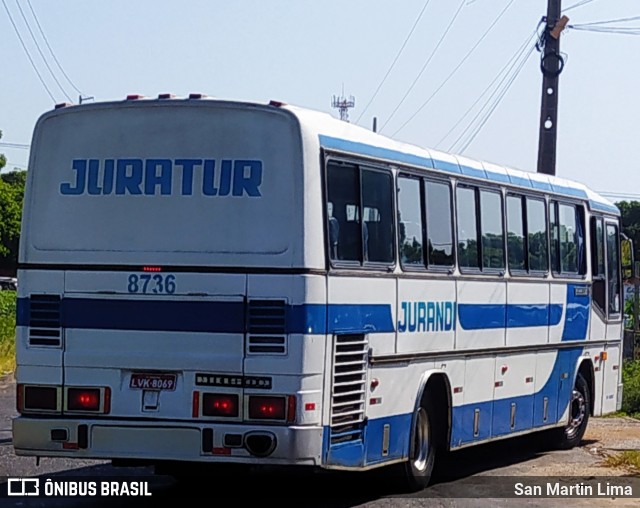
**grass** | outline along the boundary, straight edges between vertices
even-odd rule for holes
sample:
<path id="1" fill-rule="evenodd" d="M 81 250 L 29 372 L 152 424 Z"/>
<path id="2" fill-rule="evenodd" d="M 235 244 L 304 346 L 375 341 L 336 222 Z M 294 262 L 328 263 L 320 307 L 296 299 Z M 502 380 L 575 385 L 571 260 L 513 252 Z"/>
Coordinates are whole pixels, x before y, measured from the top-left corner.
<path id="1" fill-rule="evenodd" d="M 15 339 L 16 305 L 16 291 L 0 291 L 0 375 L 12 372 L 15 368 Z"/>
<path id="2" fill-rule="evenodd" d="M 604 464 L 605 466 L 617 468 L 623 468 L 637 473 L 640 472 L 640 450 L 631 450 L 615 454 L 610 456 L 605 459 Z"/>
<path id="3" fill-rule="evenodd" d="M 636 418 L 640 416 L 640 360 L 634 360 L 632 361 L 624 361 L 622 372 L 623 392 L 622 411 L 627 415 Z"/>

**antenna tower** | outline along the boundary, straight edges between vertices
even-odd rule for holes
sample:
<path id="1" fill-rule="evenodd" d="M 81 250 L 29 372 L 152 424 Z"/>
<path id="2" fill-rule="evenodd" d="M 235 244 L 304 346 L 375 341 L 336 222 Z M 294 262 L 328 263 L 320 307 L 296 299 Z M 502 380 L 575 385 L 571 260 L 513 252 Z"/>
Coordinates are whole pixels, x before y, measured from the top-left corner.
<path id="1" fill-rule="evenodd" d="M 342 121 L 349 122 L 349 109 L 355 107 L 355 100 L 354 96 L 349 96 L 348 98 L 344 96 L 344 89 L 342 95 L 339 97 L 334 95 L 332 98 L 332 107 L 338 109 L 340 113 L 340 118 Z"/>

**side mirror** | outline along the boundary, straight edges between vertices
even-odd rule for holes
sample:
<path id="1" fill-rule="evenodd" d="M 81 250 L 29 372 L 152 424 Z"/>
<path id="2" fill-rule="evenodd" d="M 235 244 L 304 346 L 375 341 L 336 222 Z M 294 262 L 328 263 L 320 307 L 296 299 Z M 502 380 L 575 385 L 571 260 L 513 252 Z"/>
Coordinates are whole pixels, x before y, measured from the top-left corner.
<path id="1" fill-rule="evenodd" d="M 628 238 L 624 235 L 622 235 L 621 242 L 621 260 L 622 276 L 623 280 L 627 280 L 634 277 L 634 254 L 633 244 L 632 240 Z M 635 274 L 637 276 L 640 274 Z"/>

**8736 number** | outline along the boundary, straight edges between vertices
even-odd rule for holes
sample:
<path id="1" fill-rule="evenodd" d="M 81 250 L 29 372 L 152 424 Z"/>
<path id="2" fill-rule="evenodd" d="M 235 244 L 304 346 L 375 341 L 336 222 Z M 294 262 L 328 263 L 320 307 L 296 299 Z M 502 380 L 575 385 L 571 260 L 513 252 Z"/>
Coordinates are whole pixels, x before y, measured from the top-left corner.
<path id="1" fill-rule="evenodd" d="M 164 275 L 160 274 L 130 274 L 128 277 L 128 284 L 127 288 L 129 293 L 140 293 L 145 294 L 149 293 L 158 294 L 174 294 L 176 290 L 176 279 L 175 275 L 171 274 Z"/>

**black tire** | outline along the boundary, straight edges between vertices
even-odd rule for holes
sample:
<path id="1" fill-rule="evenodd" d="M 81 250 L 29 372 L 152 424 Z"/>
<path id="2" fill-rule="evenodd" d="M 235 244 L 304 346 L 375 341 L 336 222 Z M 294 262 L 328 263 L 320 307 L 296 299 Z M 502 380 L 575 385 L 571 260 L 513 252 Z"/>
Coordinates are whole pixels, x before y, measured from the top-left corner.
<path id="1" fill-rule="evenodd" d="M 555 446 L 557 448 L 565 450 L 573 448 L 581 442 L 587 427 L 590 413 L 591 401 L 591 396 L 589 387 L 583 375 L 578 372 L 572 394 L 569 411 L 569 422 L 565 427 L 556 431 Z"/>
<path id="2" fill-rule="evenodd" d="M 428 401 L 420 406 L 414 413 L 411 434 L 411 440 L 409 452 L 409 460 L 401 464 L 405 483 L 408 490 L 415 492 L 424 489 L 429 485 L 434 467 L 437 447 L 435 442 L 436 432 L 435 411 L 432 404 Z"/>

